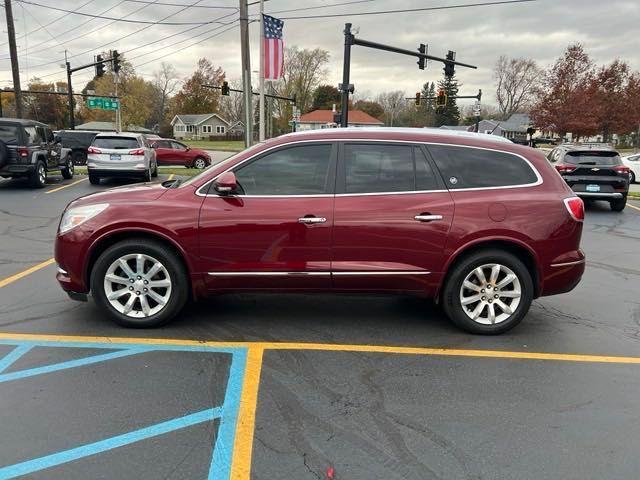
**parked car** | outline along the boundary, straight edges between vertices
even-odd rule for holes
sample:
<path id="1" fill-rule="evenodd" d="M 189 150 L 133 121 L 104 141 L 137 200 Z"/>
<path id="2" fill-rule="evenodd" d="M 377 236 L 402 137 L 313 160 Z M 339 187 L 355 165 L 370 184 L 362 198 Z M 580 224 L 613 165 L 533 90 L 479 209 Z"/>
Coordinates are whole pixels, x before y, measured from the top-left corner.
<path id="1" fill-rule="evenodd" d="M 630 170 L 622 161 L 617 151 L 605 144 L 564 144 L 550 151 L 547 158 L 554 164 L 556 169 L 578 197 L 587 199 L 609 201 L 612 211 L 621 211 L 625 209 L 630 180 Z"/>
<path id="2" fill-rule="evenodd" d="M 630 155 L 622 158 L 622 164 L 629 168 L 629 183 L 636 183 L 637 179 L 640 178 L 640 153 L 638 154 Z"/>
<path id="3" fill-rule="evenodd" d="M 53 133 L 59 137 L 60 137 L 63 148 L 67 148 L 71 150 L 72 159 L 75 165 L 85 165 L 87 160 L 87 150 L 90 145 L 97 134 L 95 131 L 71 130 L 61 130 Z"/>
<path id="4" fill-rule="evenodd" d="M 148 181 L 153 177 L 158 177 L 158 167 L 156 159 L 156 154 L 145 137 L 141 134 L 122 132 L 124 133 L 99 133 L 94 139 L 88 150 L 87 166 L 90 184 L 99 184 L 101 177 L 111 177 L 140 178 L 144 181 Z"/>
<path id="5" fill-rule="evenodd" d="M 65 180 L 72 178 L 74 174 L 74 166 L 71 155 L 71 150 L 63 148 L 59 140 L 47 125 L 33 120 L 6 118 L 0 118 L 0 177 L 11 178 L 27 177 L 32 187 L 41 188 L 45 186 L 49 174 L 59 172 Z"/>
<path id="6" fill-rule="evenodd" d="M 211 157 L 206 151 L 199 149 L 194 149 L 178 141 L 170 139 L 160 139 L 152 141 L 152 146 L 156 151 L 159 166 L 160 165 L 178 165 L 185 166 L 189 168 L 194 168 L 203 169 L 211 164 Z"/>
<path id="7" fill-rule="evenodd" d="M 84 300 L 90 291 L 96 303 L 118 323 L 130 327 L 159 326 L 176 316 L 187 300 L 220 293 L 261 290 L 273 292 L 402 292 L 435 298 L 455 324 L 473 333 L 496 334 L 509 330 L 522 320 L 534 298 L 571 291 L 582 278 L 586 258 L 580 247 L 584 206 L 539 151 L 473 134 L 455 136 L 443 130 L 356 128 L 330 129 L 289 134 L 258 144 L 184 182 L 174 181 L 100 192 L 71 202 L 62 216 L 55 247 L 58 281 L 71 298 Z"/>

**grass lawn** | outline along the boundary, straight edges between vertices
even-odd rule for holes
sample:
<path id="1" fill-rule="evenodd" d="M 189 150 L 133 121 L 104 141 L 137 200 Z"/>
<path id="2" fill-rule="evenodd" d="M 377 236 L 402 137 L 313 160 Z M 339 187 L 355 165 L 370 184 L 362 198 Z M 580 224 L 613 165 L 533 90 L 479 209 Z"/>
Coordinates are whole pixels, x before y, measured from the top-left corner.
<path id="1" fill-rule="evenodd" d="M 168 175 L 173 174 L 179 176 L 187 177 L 191 177 L 196 175 L 203 171 L 203 170 L 194 169 L 190 168 L 181 168 L 169 167 L 160 166 L 158 169 L 160 175 Z M 87 175 L 87 168 L 84 166 L 75 166 L 75 173 L 81 175 Z"/>
<path id="2" fill-rule="evenodd" d="M 209 150 L 226 151 L 236 152 L 244 149 L 244 141 L 217 141 L 195 140 L 185 141 L 183 142 L 193 148 L 197 148 Z"/>

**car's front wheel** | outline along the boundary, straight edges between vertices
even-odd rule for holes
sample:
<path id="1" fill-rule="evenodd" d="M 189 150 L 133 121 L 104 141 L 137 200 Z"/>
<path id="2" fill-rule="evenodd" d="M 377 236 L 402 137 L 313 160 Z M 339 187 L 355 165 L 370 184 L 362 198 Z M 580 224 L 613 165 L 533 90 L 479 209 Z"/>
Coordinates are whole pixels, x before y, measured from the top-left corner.
<path id="1" fill-rule="evenodd" d="M 193 166 L 198 169 L 202 169 L 206 168 L 207 164 L 206 160 L 205 159 L 201 157 L 197 157 L 194 161 Z"/>
<path id="2" fill-rule="evenodd" d="M 188 275 L 181 261 L 173 251 L 160 243 L 144 239 L 132 239 L 115 244 L 102 253 L 96 262 L 91 275 L 91 287 L 96 303 L 108 312 L 117 324 L 127 327 L 140 328 L 157 327 L 171 320 L 183 307 L 188 297 Z"/>
<path id="3" fill-rule="evenodd" d="M 455 265 L 449 276 L 443 292 L 442 302 L 444 310 L 452 321 L 461 328 L 472 333 L 483 334 L 499 334 L 511 329 L 521 321 L 529 310 L 533 297 L 533 283 L 531 275 L 522 261 L 510 253 L 498 250 L 483 250 L 464 258 Z"/>

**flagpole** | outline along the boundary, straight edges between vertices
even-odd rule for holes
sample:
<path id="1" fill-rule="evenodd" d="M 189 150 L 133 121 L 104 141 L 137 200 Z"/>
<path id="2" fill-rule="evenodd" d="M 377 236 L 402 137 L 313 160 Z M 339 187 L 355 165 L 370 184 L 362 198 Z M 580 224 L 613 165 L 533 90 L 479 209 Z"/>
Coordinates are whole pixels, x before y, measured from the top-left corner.
<path id="1" fill-rule="evenodd" d="M 265 141 L 265 105 L 264 86 L 265 60 L 264 37 L 264 0 L 260 0 L 260 51 L 259 96 L 259 141 Z"/>

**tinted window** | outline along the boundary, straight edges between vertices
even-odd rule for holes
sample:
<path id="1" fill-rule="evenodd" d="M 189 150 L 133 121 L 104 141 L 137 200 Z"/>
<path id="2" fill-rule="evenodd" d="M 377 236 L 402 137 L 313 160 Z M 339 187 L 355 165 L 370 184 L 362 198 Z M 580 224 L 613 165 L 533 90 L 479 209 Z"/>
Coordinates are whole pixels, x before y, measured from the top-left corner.
<path id="1" fill-rule="evenodd" d="M 8 144 L 17 144 L 19 137 L 19 127 L 15 125 L 0 125 L 0 140 Z"/>
<path id="2" fill-rule="evenodd" d="M 429 145 L 429 149 L 449 189 L 494 187 L 528 184 L 536 182 L 537 178 L 531 167 L 521 158 L 515 155 L 502 152 L 474 148 L 450 146 Z"/>
<path id="3" fill-rule="evenodd" d="M 364 193 L 410 191 L 415 189 L 414 166 L 412 151 L 413 147 L 400 145 L 386 145 L 346 144 L 344 156 L 345 172 L 345 193 Z"/>
<path id="4" fill-rule="evenodd" d="M 91 145 L 96 133 L 90 132 L 79 132 L 64 131 L 57 133 L 61 138 L 62 142 L 62 146 L 68 148 L 86 148 Z"/>
<path id="5" fill-rule="evenodd" d="M 582 164 L 587 165 L 598 165 L 613 166 L 622 164 L 621 160 L 617 152 L 613 151 L 569 151 L 564 158 L 565 163 L 580 165 Z"/>
<path id="6" fill-rule="evenodd" d="M 110 149 L 135 149 L 139 148 L 138 140 L 134 137 L 112 137 L 102 136 L 94 138 L 93 146 L 101 148 Z"/>
<path id="7" fill-rule="evenodd" d="M 438 188 L 438 185 L 433 171 L 422 151 L 418 148 L 414 148 L 415 162 L 415 173 L 416 177 L 415 182 L 416 182 L 415 189 L 419 191 L 426 190 L 434 190 Z"/>
<path id="8" fill-rule="evenodd" d="M 173 142 L 172 140 L 171 144 L 171 148 L 179 150 L 185 150 L 186 148 L 184 145 L 177 142 Z"/>
<path id="9" fill-rule="evenodd" d="M 159 140 L 154 142 L 154 146 L 158 148 L 171 148 L 171 142 L 164 140 Z"/>
<path id="10" fill-rule="evenodd" d="M 235 171 L 236 177 L 242 193 L 248 195 L 301 195 L 322 194 L 327 192 L 329 168 L 332 145 L 309 145 L 293 147 L 268 154 Z"/>

